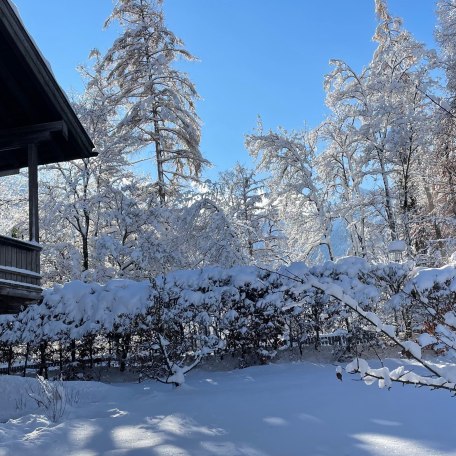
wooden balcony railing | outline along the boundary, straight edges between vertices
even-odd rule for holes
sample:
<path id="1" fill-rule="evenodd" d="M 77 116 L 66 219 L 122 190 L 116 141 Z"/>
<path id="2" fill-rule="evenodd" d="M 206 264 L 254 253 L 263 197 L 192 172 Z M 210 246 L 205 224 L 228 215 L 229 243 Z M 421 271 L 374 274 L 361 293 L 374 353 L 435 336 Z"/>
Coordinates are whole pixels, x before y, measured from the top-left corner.
<path id="1" fill-rule="evenodd" d="M 36 244 L 9 237 L 0 236 L 0 313 L 7 311 L 17 311 L 20 306 L 29 302 L 38 301 L 41 295 L 40 256 L 41 247 Z"/>

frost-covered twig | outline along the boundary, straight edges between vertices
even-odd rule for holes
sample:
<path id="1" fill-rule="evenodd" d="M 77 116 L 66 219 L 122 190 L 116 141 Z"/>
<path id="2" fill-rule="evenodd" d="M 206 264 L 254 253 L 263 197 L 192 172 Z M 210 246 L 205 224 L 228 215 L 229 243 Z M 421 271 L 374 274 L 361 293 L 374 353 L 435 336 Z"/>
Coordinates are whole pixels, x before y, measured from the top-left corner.
<path id="1" fill-rule="evenodd" d="M 346 372 L 351 373 L 358 373 L 366 384 L 371 384 L 378 380 L 380 388 L 390 388 L 393 382 L 420 387 L 426 386 L 432 389 L 444 389 L 456 392 L 456 384 L 447 380 L 441 376 L 437 377 L 425 377 L 408 370 L 401 366 L 391 371 L 388 367 L 384 367 L 376 369 L 370 367 L 365 359 L 357 358 L 345 367 Z"/>

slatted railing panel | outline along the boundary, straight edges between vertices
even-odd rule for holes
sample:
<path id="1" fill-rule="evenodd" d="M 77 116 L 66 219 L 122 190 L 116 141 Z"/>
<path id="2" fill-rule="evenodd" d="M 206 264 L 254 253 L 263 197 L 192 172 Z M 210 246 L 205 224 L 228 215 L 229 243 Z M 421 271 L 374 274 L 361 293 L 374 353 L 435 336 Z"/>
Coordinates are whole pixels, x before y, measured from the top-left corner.
<path id="1" fill-rule="evenodd" d="M 16 239 L 3 236 L 0 236 L 0 280 L 38 286 L 40 285 L 40 252 L 41 248 L 37 245 Z"/>

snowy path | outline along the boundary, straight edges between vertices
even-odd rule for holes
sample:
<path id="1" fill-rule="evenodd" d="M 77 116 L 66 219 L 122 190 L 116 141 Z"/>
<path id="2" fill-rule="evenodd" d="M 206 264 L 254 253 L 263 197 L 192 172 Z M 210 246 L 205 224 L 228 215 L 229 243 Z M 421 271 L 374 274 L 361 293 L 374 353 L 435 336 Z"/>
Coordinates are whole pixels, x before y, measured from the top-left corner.
<path id="1" fill-rule="evenodd" d="M 81 383 L 77 386 L 86 390 L 77 406 L 69 410 L 64 421 L 56 425 L 37 415 L 29 415 L 0 425 L 0 455 L 90 456 L 95 455 L 244 456 L 382 456 L 405 455 L 421 456 L 456 455 L 456 400 L 447 392 L 397 387 L 390 391 L 379 390 L 376 386 L 368 387 L 346 376 L 341 384 L 335 378 L 334 367 L 309 364 L 284 364 L 258 367 L 225 373 L 197 372 L 189 376 L 187 385 L 177 390 L 153 383 L 115 386 Z"/>

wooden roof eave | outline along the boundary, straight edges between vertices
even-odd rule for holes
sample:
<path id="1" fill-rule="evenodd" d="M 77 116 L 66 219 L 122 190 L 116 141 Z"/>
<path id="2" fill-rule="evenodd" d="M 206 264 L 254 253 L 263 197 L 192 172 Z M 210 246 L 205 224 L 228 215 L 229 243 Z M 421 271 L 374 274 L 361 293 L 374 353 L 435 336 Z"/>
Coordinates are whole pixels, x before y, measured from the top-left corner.
<path id="1" fill-rule="evenodd" d="M 15 46 L 20 54 L 24 56 L 34 76 L 47 97 L 61 116 L 61 120 L 65 123 L 68 129 L 70 138 L 75 147 L 75 155 L 67 159 L 87 158 L 98 155 L 94 152 L 94 145 L 75 113 L 68 100 L 65 94 L 57 82 L 47 63 L 28 33 L 14 9 L 8 0 L 0 0 L 0 26 L 4 27 L 13 40 Z"/>

